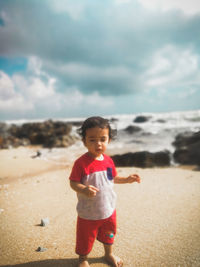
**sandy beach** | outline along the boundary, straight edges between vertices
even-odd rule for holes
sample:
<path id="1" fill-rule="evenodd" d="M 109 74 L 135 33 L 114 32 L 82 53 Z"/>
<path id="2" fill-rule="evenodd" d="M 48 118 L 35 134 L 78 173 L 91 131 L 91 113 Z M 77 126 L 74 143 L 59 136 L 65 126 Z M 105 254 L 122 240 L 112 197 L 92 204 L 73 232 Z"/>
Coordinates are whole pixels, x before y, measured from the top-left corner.
<path id="1" fill-rule="evenodd" d="M 77 257 L 74 251 L 75 241 L 76 213 L 76 195 L 69 186 L 68 178 L 71 167 L 71 160 L 66 157 L 66 164 L 59 164 L 36 157 L 36 148 L 19 148 L 0 151 L 0 266 L 47 267 L 77 266 Z M 150 169 L 130 168 L 118 168 L 118 174 L 125 175 L 137 172 L 142 178 L 141 184 L 133 184 L 115 185 L 115 190 L 118 196 L 117 206 L 118 224 L 118 231 L 114 248 L 115 254 L 122 258 L 126 267 L 158 267 L 162 266 L 171 267 L 196 267 L 200 266 L 200 172 L 193 169 L 176 167 L 168 168 L 154 168 Z M 103 246 L 96 241 L 89 261 L 92 267 L 108 266 L 103 258 Z M 49 224 L 44 227 L 40 226 L 41 218 L 49 218 Z M 44 252 L 36 251 L 38 247 L 47 248 Z"/>

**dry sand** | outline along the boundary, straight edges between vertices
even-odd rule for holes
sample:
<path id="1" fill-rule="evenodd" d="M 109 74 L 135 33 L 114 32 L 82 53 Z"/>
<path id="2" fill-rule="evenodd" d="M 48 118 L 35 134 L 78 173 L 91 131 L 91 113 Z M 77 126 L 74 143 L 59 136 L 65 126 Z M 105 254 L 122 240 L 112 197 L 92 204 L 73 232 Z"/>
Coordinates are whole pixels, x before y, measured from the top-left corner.
<path id="1" fill-rule="evenodd" d="M 76 194 L 69 188 L 68 177 L 71 170 L 66 158 L 66 166 L 52 163 L 38 158 L 32 159 L 35 149 L 22 149 L 0 150 L 0 266 L 46 267 L 69 266 L 76 266 L 77 258 L 74 252 L 76 216 Z M 118 222 L 118 232 L 114 248 L 115 254 L 124 259 L 124 266 L 130 267 L 139 266 L 153 267 L 168 266 L 195 267 L 200 266 L 200 172 L 187 169 L 173 167 L 169 168 L 142 169 L 136 168 L 118 168 L 118 174 L 125 175 L 137 172 L 142 178 L 141 184 L 133 184 L 115 185 L 118 198 L 117 206 Z M 93 250 L 90 255 L 90 266 L 107 266 L 102 257 L 103 253 L 102 245 L 96 241 Z M 41 219 L 48 217 L 51 223 L 45 227 L 39 226 Z M 36 252 L 37 247 L 47 248 L 46 252 Z"/>

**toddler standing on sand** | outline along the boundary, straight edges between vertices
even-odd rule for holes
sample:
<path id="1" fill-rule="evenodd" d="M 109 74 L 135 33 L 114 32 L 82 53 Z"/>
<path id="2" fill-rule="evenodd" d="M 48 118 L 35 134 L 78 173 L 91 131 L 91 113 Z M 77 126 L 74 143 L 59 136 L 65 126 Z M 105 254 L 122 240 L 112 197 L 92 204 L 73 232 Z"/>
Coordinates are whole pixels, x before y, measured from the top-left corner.
<path id="1" fill-rule="evenodd" d="M 101 117 L 91 117 L 85 120 L 80 130 L 83 142 L 88 151 L 87 153 L 86 153 L 76 160 L 73 167 L 69 178 L 72 189 L 77 192 L 78 201 L 77 208 L 78 215 L 77 222 L 76 247 L 76 252 L 79 256 L 79 267 L 88 267 L 89 265 L 87 257 L 93 246 L 95 239 L 103 243 L 106 261 L 116 267 L 121 267 L 123 264 L 122 260 L 112 253 L 112 246 L 114 242 L 114 238 L 116 233 L 116 211 L 115 209 L 116 195 L 113 189 L 113 183 L 131 183 L 136 182 L 140 183 L 140 178 L 137 174 L 133 174 L 127 177 L 120 177 L 118 176 L 113 162 L 111 158 L 104 154 L 108 144 L 112 137 L 112 130 L 108 120 Z"/>

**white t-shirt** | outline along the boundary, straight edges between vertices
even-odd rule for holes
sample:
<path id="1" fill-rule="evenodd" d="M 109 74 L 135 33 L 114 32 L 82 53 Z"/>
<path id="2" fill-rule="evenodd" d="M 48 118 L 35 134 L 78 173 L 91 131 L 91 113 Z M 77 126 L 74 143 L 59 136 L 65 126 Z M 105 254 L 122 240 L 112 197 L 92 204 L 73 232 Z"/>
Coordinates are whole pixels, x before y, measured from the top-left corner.
<path id="1" fill-rule="evenodd" d="M 79 182 L 85 185 L 93 185 L 99 189 L 95 197 L 90 198 L 79 193 L 77 193 L 78 200 L 77 209 L 78 214 L 80 218 L 92 220 L 98 220 L 107 218 L 111 216 L 115 209 L 116 205 L 116 194 L 113 189 L 114 184 L 113 179 L 117 174 L 114 163 L 110 157 L 104 154 L 102 160 L 96 160 L 91 157 L 88 153 L 86 153 L 76 160 L 72 169 L 69 179 L 76 182 Z"/>

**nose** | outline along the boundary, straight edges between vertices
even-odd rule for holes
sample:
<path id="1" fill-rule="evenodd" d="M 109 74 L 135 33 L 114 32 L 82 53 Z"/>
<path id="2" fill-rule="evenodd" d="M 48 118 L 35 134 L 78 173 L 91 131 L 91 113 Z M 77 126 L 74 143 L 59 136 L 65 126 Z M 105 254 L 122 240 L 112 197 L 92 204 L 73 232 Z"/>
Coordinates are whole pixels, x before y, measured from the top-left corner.
<path id="1" fill-rule="evenodd" d="M 101 146 L 101 141 L 99 139 L 96 144 L 99 146 Z"/>

